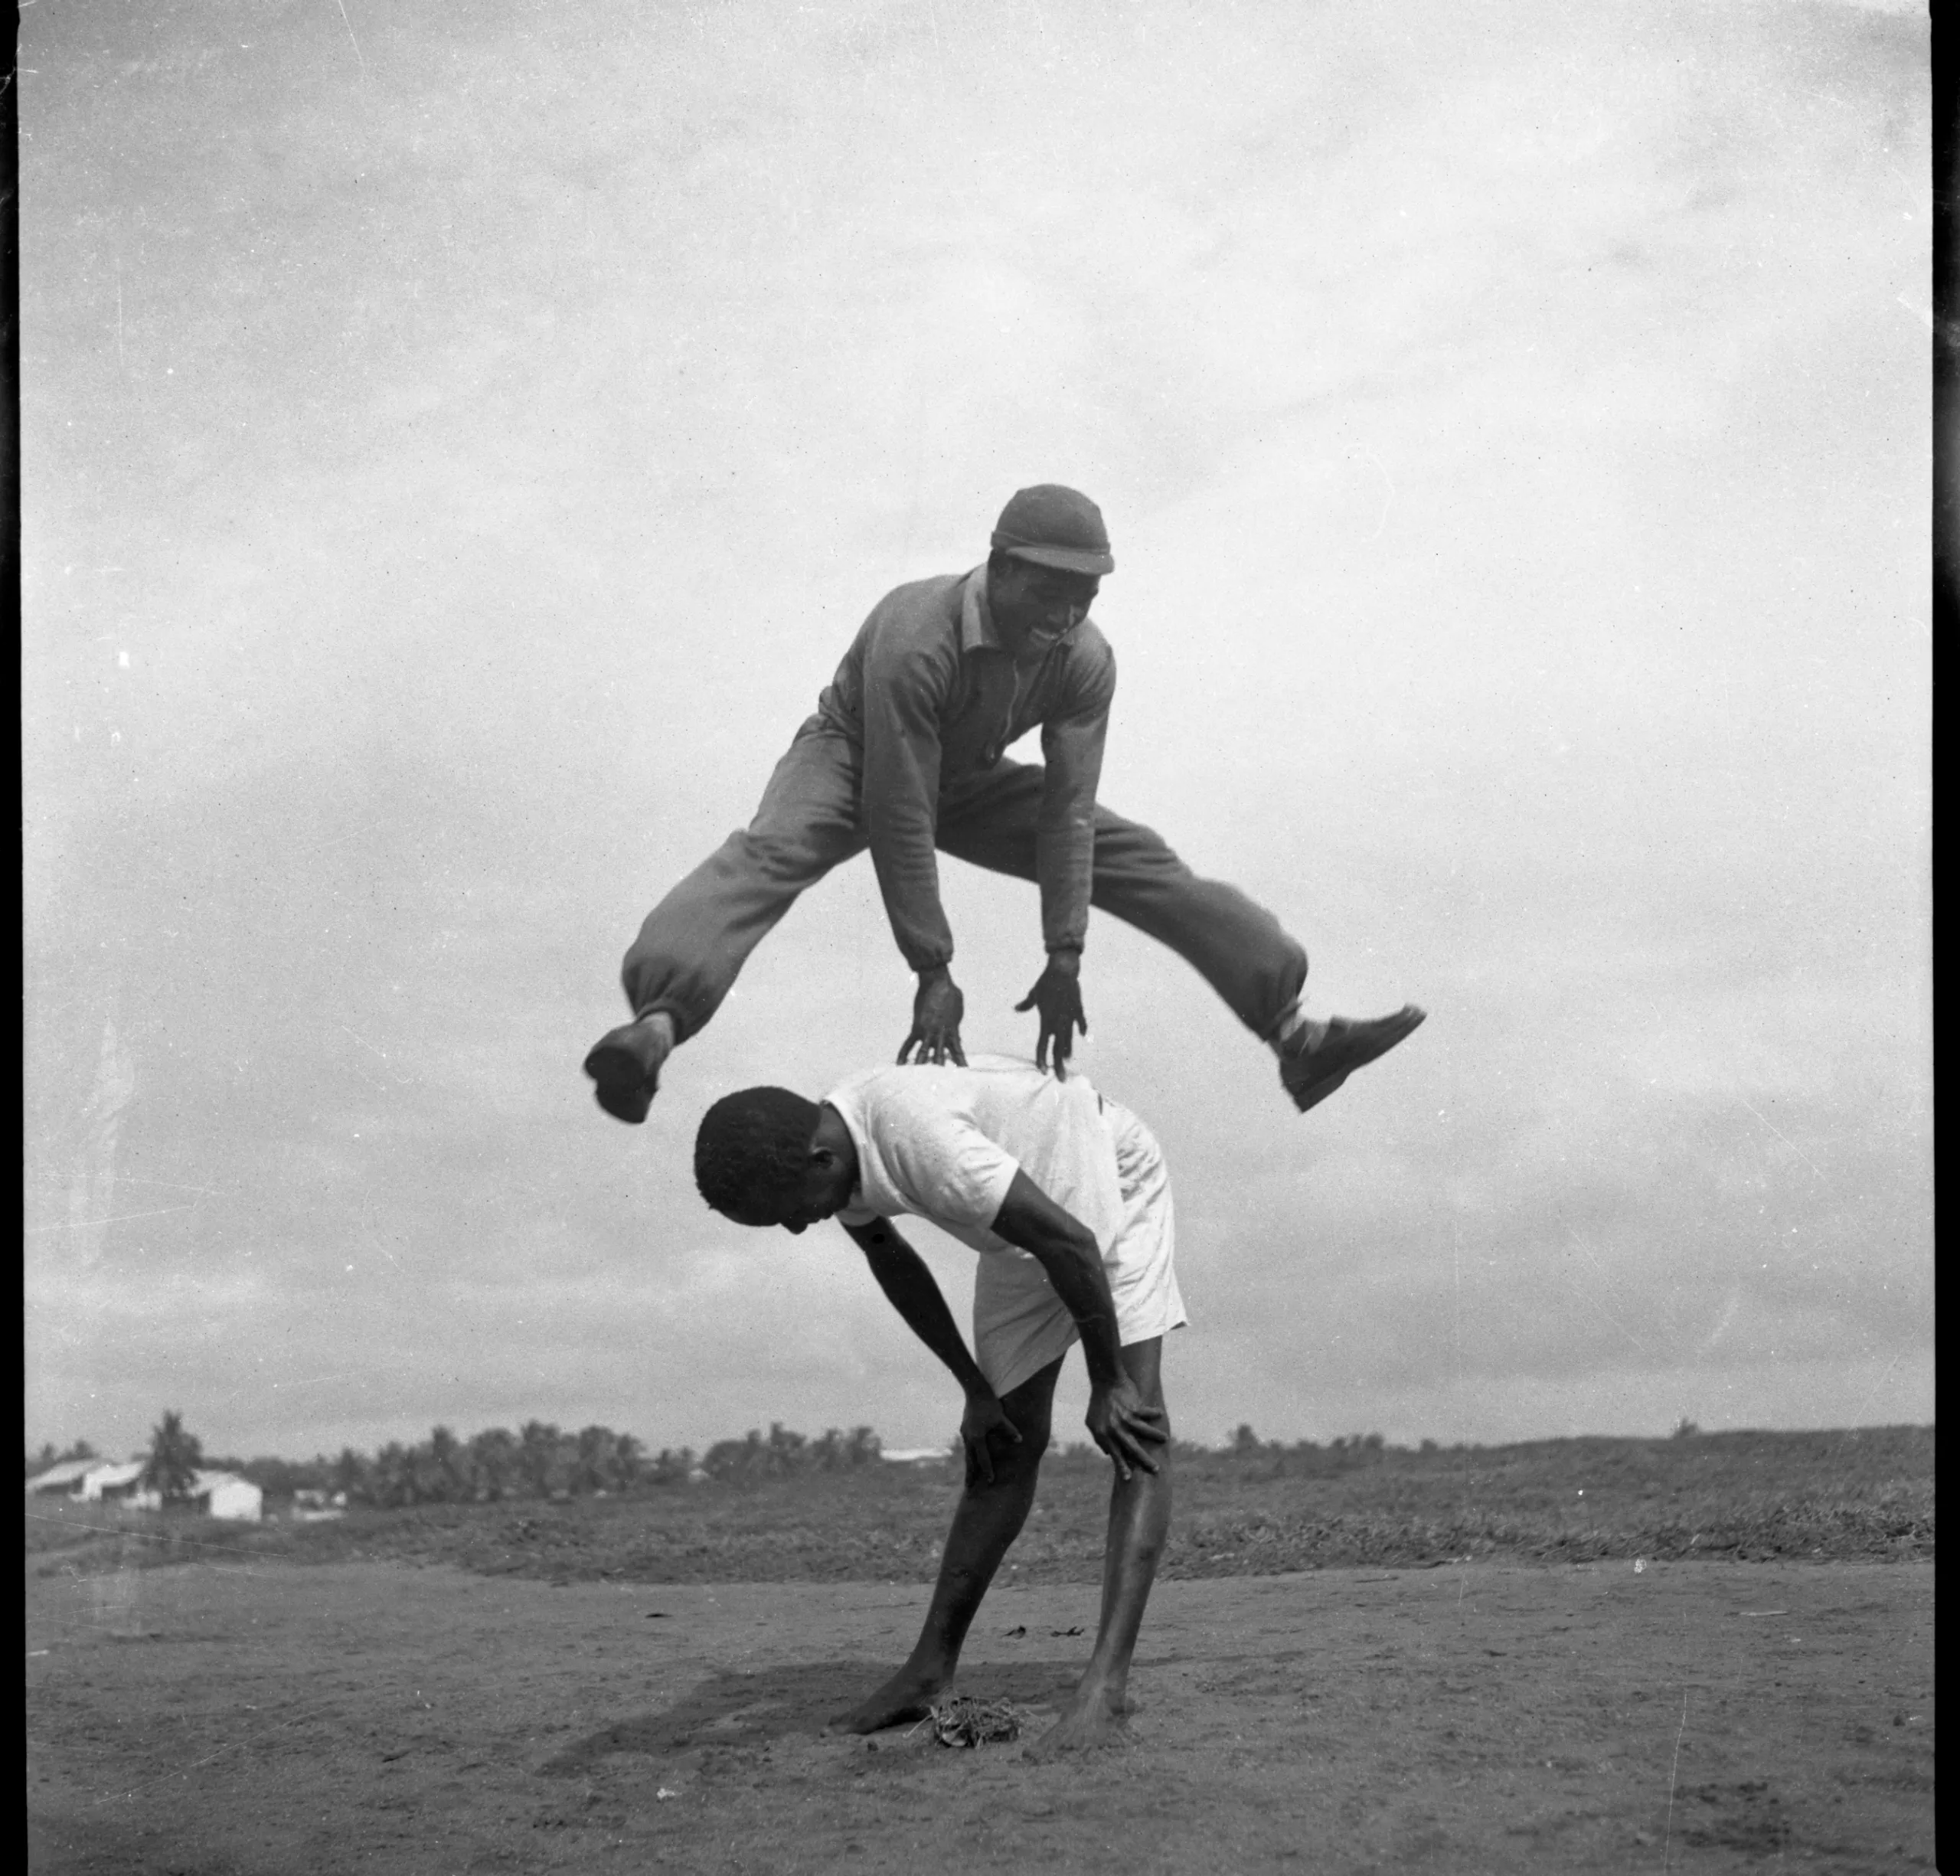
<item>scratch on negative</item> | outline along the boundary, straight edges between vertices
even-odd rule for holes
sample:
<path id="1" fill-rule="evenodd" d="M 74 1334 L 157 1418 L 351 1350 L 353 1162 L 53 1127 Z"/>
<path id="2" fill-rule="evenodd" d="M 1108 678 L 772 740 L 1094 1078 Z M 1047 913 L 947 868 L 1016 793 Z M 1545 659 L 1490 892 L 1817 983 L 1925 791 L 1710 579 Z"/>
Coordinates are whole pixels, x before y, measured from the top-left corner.
<path id="1" fill-rule="evenodd" d="M 1746 1097 L 1738 1093 L 1737 1099 L 1766 1128 L 1773 1133 L 1808 1165 L 1821 1181 L 1828 1183 L 1821 1172 L 1806 1153 L 1750 1103 Z"/>
<path id="2" fill-rule="evenodd" d="M 230 1195 L 236 1188 L 212 1188 L 184 1182 L 131 1175 L 118 1171 L 114 1178 L 116 1185 L 147 1185 L 172 1190 L 220 1196 Z M 51 1175 L 39 1181 L 44 1185 L 67 1187 L 72 1182 L 66 1175 Z"/>
<path id="3" fill-rule="evenodd" d="M 364 60 L 348 15 L 345 0 L 337 0 L 345 25 L 363 74 L 366 76 Z"/>
<path id="4" fill-rule="evenodd" d="M 67 1221 L 27 1227 L 24 1234 L 30 1235 L 64 1230 L 83 1229 L 116 1223 L 157 1217 L 196 1210 L 196 1207 L 193 1205 L 168 1208 L 134 1214 L 114 1214 L 103 1218 Z"/>
<path id="5" fill-rule="evenodd" d="M 1663 1872 L 1668 1870 L 1671 1840 L 1671 1820 L 1674 1805 L 1680 1750 L 1685 1728 L 1688 1702 L 1687 1691 L 1684 1688 L 1681 1717 L 1675 1743 L 1671 1772 L 1666 1832 L 1664 1840 Z"/>
<path id="6" fill-rule="evenodd" d="M 264 1737 L 270 1733 L 287 1730 L 300 1721 L 297 1716 L 269 1729 L 250 1732 L 244 1737 L 227 1743 L 214 1752 L 181 1769 L 181 1772 L 167 1774 L 125 1792 L 111 1792 L 91 1801 L 91 1808 L 118 1801 L 131 1801 L 157 1789 L 173 1776 L 185 1776 L 249 1743 L 254 1738 Z"/>
<path id="7" fill-rule="evenodd" d="M 1601 1314 L 1643 1354 L 1647 1352 L 1645 1345 L 1615 1314 L 1603 1300 L 1597 1303 Z M 1602 1286 L 1609 1286 L 1610 1281 L 1606 1271 L 1581 1238 L 1575 1233 L 1570 1236 L 1570 1243 L 1591 1264 L 1601 1279 Z"/>
<path id="8" fill-rule="evenodd" d="M 1858 1419 L 1851 1423 L 1854 1427 L 1864 1424 L 1864 1417 L 1870 1412 L 1871 1407 L 1900 1361 L 1904 1351 L 1896 1353 L 1870 1391 L 1860 1408 Z"/>
<path id="9" fill-rule="evenodd" d="M 116 1180 L 119 1185 L 146 1185 L 175 1191 L 192 1192 L 213 1196 L 226 1196 L 233 1195 L 237 1188 L 234 1187 L 212 1188 L 180 1181 L 138 1176 L 118 1172 Z"/>

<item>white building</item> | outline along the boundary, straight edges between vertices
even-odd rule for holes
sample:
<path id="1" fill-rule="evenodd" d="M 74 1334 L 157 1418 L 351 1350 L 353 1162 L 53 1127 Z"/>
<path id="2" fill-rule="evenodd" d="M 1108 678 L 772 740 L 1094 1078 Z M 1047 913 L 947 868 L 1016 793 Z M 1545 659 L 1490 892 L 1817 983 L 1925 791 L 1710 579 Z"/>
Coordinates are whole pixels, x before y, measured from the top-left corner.
<path id="1" fill-rule="evenodd" d="M 259 1522 L 263 1517 L 263 1495 L 260 1486 L 231 1473 L 201 1471 L 197 1475 L 197 1502 L 199 1508 L 213 1518 L 241 1521 Z"/>
<path id="2" fill-rule="evenodd" d="M 83 1477 L 77 1495 L 85 1501 L 118 1500 L 134 1502 L 140 1493 L 139 1479 L 145 1463 L 140 1459 L 122 1463 L 100 1461 L 92 1463 Z"/>
<path id="3" fill-rule="evenodd" d="M 346 1515 L 347 1495 L 344 1491 L 330 1493 L 324 1489 L 299 1488 L 294 1492 L 289 1515 L 292 1521 L 314 1521 L 341 1518 Z"/>
<path id="4" fill-rule="evenodd" d="M 214 1518 L 239 1521 L 260 1521 L 263 1515 L 261 1488 L 230 1472 L 197 1469 L 191 1502 L 195 1509 Z M 146 1462 L 139 1459 L 115 1464 L 95 1464 L 83 1477 L 78 1496 L 86 1500 L 119 1502 L 139 1510 L 159 1510 L 161 1495 L 139 1483 Z"/>
<path id="5" fill-rule="evenodd" d="M 24 1484 L 27 1492 L 32 1495 L 74 1496 L 80 1495 L 83 1480 L 89 1472 L 102 1463 L 96 1459 L 61 1461 L 38 1474 L 28 1478 Z"/>

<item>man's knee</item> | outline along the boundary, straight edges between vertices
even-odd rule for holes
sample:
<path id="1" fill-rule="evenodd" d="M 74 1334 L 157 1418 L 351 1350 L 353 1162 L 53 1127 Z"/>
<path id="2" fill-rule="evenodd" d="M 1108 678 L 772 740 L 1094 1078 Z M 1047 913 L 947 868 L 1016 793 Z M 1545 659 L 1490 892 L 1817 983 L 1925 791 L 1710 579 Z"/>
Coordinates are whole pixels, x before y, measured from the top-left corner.
<path id="1" fill-rule="evenodd" d="M 1099 808 L 1096 816 L 1093 863 L 1097 875 L 1106 874 L 1115 878 L 1132 876 L 1189 876 L 1191 870 L 1155 829 Z"/>
<path id="2" fill-rule="evenodd" d="M 717 857 L 726 873 L 747 881 L 765 881 L 776 887 L 799 891 L 815 884 L 854 851 L 850 842 L 827 839 L 813 830 L 780 825 L 753 825 L 730 835 Z"/>
<path id="3" fill-rule="evenodd" d="M 1001 1397 L 1002 1409 L 1019 1436 L 1018 1440 L 1001 1433 L 991 1449 L 1030 1468 L 1037 1465 L 1051 1443 L 1053 1380 L 1047 1377 L 1037 1377 L 1035 1381 Z"/>
<path id="4" fill-rule="evenodd" d="M 991 1479 L 982 1476 L 970 1455 L 965 1469 L 965 1490 L 968 1497 L 1002 1494 L 1014 1496 L 1034 1492 L 1040 1463 L 1049 1443 L 1048 1429 L 1016 1423 L 1017 1438 L 998 1428 L 988 1436 L 985 1449 Z"/>
<path id="5" fill-rule="evenodd" d="M 1037 1467 L 1051 1443 L 1051 1427 L 1046 1415 L 1016 1420 L 1014 1424 L 1020 1437 L 1018 1440 L 1002 1436 L 996 1451 L 997 1459 L 1004 1456 L 1019 1470 L 1031 1470 Z"/>

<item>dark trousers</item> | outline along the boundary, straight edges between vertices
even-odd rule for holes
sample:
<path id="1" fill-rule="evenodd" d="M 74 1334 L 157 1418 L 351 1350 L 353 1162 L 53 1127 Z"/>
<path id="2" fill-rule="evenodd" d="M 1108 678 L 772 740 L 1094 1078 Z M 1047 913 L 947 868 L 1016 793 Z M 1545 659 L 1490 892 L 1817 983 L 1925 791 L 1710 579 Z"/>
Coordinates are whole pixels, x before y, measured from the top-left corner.
<path id="1" fill-rule="evenodd" d="M 869 844 L 861 805 L 860 753 L 848 737 L 814 717 L 804 724 L 773 774 L 753 821 L 674 887 L 647 917 L 622 965 L 622 985 L 635 1015 L 669 1012 L 681 1040 L 691 1037 L 712 1018 L 751 952 L 805 890 Z M 1097 806 L 1091 903 L 1169 946 L 1200 972 L 1246 1026 L 1266 1040 L 1298 995 L 1307 971 L 1306 953 L 1269 913 L 1231 885 L 1197 877 L 1155 832 Z M 1041 766 L 1003 760 L 991 769 L 953 778 L 941 790 L 936 842 L 939 851 L 990 870 L 1033 881 L 1044 774 Z"/>

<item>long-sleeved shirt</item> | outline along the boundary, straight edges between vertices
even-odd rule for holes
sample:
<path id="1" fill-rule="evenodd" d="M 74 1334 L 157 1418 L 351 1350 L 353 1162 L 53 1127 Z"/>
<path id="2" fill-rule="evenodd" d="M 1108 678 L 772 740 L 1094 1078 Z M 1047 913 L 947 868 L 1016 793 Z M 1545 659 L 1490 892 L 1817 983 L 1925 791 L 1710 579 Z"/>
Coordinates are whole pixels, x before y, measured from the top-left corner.
<path id="1" fill-rule="evenodd" d="M 985 568 L 910 583 L 890 592 L 869 615 L 818 704 L 820 717 L 848 735 L 863 752 L 862 788 L 871 851 L 893 934 L 909 966 L 920 972 L 948 964 L 955 949 L 939 894 L 935 843 L 942 801 L 956 799 L 962 783 L 995 766 L 1009 744 L 1039 724 L 1045 776 L 1037 831 L 1036 865 L 1045 948 L 1081 947 L 1086 937 L 1093 864 L 1096 799 L 1116 676 L 1114 654 L 1099 628 L 1086 617 L 1032 668 L 1019 668 L 1000 640 L 987 603 Z"/>

